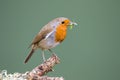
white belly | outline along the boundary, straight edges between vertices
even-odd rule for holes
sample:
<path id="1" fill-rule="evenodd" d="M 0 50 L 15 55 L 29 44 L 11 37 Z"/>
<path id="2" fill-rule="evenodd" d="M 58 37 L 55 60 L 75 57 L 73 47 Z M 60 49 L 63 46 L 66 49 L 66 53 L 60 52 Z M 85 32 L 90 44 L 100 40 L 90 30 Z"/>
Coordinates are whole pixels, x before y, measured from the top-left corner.
<path id="1" fill-rule="evenodd" d="M 49 49 L 53 48 L 59 44 L 59 42 L 55 42 L 54 37 L 50 37 L 46 39 L 43 39 L 43 40 L 39 42 L 39 48 L 44 49 Z"/>

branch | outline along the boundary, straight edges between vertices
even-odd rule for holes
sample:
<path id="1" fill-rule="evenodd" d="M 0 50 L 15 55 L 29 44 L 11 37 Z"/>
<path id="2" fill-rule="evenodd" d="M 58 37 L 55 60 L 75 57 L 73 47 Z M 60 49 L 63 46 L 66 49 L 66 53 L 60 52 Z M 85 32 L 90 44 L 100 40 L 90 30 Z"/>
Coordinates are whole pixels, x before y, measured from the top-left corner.
<path id="1" fill-rule="evenodd" d="M 47 74 L 48 72 L 53 71 L 52 69 L 54 67 L 54 65 L 60 63 L 60 59 L 54 54 L 48 59 L 45 62 L 37 66 L 36 68 L 33 69 L 30 73 L 28 74 L 30 79 L 35 79 L 36 80 L 37 77 L 37 80 L 61 80 L 61 79 L 55 78 L 54 79 L 50 77 L 47 77 L 47 76 L 43 76 L 44 74 Z M 42 75 L 43 77 L 41 77 Z M 46 78 L 44 79 L 44 78 Z M 48 78 L 48 79 L 47 79 Z M 50 78 L 51 78 L 51 79 Z M 62 80 L 63 80 L 63 79 Z"/>
<path id="2" fill-rule="evenodd" d="M 44 62 L 33 69 L 32 71 L 24 73 L 24 74 L 21 73 L 7 74 L 7 71 L 5 70 L 1 71 L 0 74 L 0 80 L 6 79 L 4 80 L 11 80 L 9 79 L 14 80 L 18 79 L 21 80 L 27 80 L 25 79 L 30 80 L 65 80 L 61 77 L 53 77 L 43 76 L 46 74 L 51 71 L 54 71 L 51 69 L 55 66 L 53 65 L 60 63 L 60 60 L 54 53 L 51 57 Z"/>

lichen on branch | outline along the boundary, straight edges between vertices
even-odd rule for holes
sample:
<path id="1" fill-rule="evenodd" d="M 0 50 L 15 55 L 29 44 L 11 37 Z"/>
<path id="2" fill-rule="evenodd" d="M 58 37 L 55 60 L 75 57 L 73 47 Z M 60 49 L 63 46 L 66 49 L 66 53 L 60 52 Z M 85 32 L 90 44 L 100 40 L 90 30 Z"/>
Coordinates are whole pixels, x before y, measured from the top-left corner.
<path id="1" fill-rule="evenodd" d="M 28 71 L 24 73 L 16 73 L 16 72 L 12 74 L 7 74 L 7 71 L 5 70 L 0 71 L 0 80 L 64 80 L 64 78 L 62 77 L 53 77 L 43 76 L 46 74 L 51 71 L 53 71 L 53 69 L 52 69 L 55 65 L 56 64 L 60 63 L 60 59 L 56 56 L 58 55 L 53 54 L 51 57 L 41 64 L 36 67 L 31 71 Z"/>

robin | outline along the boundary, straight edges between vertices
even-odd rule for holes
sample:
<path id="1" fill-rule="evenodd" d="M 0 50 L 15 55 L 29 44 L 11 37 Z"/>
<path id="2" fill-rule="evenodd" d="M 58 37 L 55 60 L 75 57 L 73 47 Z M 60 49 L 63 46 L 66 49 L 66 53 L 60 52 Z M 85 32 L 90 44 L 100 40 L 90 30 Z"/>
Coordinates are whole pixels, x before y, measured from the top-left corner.
<path id="1" fill-rule="evenodd" d="M 77 25 L 75 22 L 71 22 L 68 18 L 62 17 L 58 17 L 60 18 L 55 18 L 55 19 L 51 21 L 41 29 L 32 42 L 29 47 L 31 47 L 31 50 L 29 54 L 25 60 L 24 63 L 27 63 L 28 61 L 31 57 L 35 51 L 36 49 L 40 48 L 42 51 L 42 55 L 44 62 L 45 60 L 44 51 L 47 50 L 48 50 L 52 53 L 53 53 L 51 49 L 52 48 L 56 47 L 58 45 L 62 42 L 64 42 L 62 41 L 66 38 L 67 30 L 68 26 L 74 27 L 72 26 Z"/>

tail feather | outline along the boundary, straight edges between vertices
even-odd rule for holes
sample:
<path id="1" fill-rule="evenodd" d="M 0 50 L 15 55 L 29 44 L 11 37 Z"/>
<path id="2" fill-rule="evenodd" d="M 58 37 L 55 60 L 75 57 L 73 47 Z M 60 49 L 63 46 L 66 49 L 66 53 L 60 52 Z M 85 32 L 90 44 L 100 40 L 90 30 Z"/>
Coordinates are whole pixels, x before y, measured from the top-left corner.
<path id="1" fill-rule="evenodd" d="M 32 49 L 27 57 L 24 62 L 25 63 L 27 63 L 29 59 L 30 59 L 34 52 L 34 49 Z"/>

